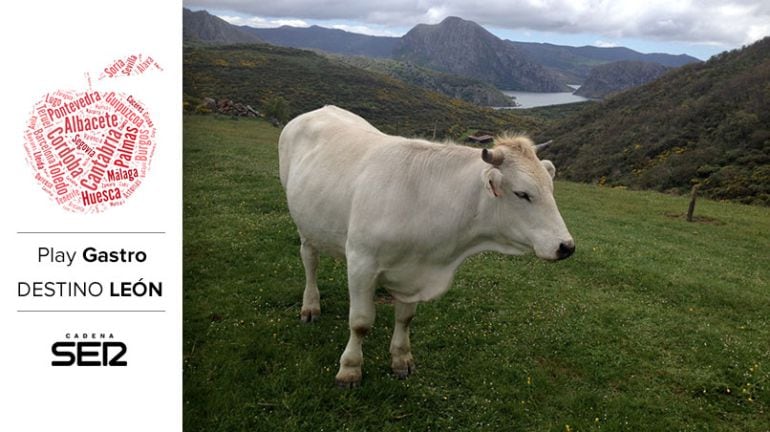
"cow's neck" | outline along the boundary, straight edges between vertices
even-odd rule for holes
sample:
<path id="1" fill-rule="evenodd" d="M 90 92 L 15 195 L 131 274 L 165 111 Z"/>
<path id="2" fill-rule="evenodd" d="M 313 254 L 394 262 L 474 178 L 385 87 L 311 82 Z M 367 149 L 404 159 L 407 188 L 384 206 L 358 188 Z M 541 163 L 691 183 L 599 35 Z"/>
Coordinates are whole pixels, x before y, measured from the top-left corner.
<path id="1" fill-rule="evenodd" d="M 501 198 L 494 197 L 486 190 L 483 179 L 482 174 L 489 166 L 481 160 L 480 153 L 474 149 L 470 149 L 464 156 L 466 160 L 464 164 L 458 164 L 451 173 L 453 180 L 461 182 L 447 204 L 447 211 L 453 211 L 457 218 L 455 226 L 449 228 L 453 233 L 451 241 L 452 248 L 441 248 L 441 258 L 455 268 L 470 256 L 487 251 L 493 251 L 513 255 L 518 255 L 523 253 L 520 247 L 500 242 L 502 237 L 498 227 L 506 222 L 501 220 L 500 212 Z M 447 185 L 452 183 L 450 179 L 445 179 Z"/>

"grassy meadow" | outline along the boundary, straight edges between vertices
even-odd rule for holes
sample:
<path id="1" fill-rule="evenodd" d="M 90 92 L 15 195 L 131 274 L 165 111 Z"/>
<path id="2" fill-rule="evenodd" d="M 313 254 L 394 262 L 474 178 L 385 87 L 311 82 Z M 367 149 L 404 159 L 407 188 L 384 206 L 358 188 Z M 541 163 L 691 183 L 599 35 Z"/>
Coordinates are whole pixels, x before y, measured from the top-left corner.
<path id="1" fill-rule="evenodd" d="M 184 431 L 442 431 L 446 430 L 565 431 L 770 431 L 770 208 L 699 200 L 696 224 L 684 221 L 688 198 L 557 181 L 557 201 L 578 248 L 570 260 L 550 264 L 531 257 L 508 257 L 492 253 L 475 256 L 461 266 L 451 290 L 437 301 L 420 305 L 412 326 L 412 346 L 418 373 L 403 381 L 390 375 L 388 346 L 393 327 L 392 305 L 378 297 L 376 324 L 364 344 L 365 365 L 362 387 L 343 391 L 333 385 L 339 359 L 346 342 L 348 308 L 345 263 L 322 257 L 319 278 L 322 313 L 320 321 L 308 326 L 298 320 L 304 280 L 298 239 L 278 177 L 277 148 L 278 129 L 263 121 L 187 115 L 184 124 Z"/>

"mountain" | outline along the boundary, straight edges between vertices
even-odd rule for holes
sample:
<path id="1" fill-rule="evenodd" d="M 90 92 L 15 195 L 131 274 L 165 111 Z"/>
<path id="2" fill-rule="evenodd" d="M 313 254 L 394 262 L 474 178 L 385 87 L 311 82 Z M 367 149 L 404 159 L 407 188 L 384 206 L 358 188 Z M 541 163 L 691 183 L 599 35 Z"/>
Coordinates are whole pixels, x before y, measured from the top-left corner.
<path id="1" fill-rule="evenodd" d="M 217 43 L 222 44 L 261 42 L 260 38 L 245 31 L 217 17 L 210 14 L 206 11 L 198 11 L 194 12 L 185 8 L 183 10 L 183 40 L 189 42 Z"/>
<path id="2" fill-rule="evenodd" d="M 288 47 L 314 49 L 345 55 L 354 55 L 378 58 L 387 58 L 391 57 L 394 49 L 399 42 L 400 38 L 394 37 L 380 37 L 353 33 L 341 30 L 321 27 L 315 25 L 307 28 L 284 26 L 277 28 L 253 28 L 246 26 L 240 27 L 243 31 L 255 36 L 270 44 Z"/>
<path id="3" fill-rule="evenodd" d="M 490 84 L 468 78 L 436 71 L 410 63 L 389 59 L 376 59 L 358 56 L 337 56 L 338 60 L 372 72 L 381 73 L 418 87 L 443 94 L 447 96 L 482 106 L 505 107 L 515 106 L 514 100 Z"/>
<path id="4" fill-rule="evenodd" d="M 338 105 L 362 116 L 387 133 L 414 136 L 459 138 L 469 130 L 478 129 L 495 131 L 514 130 L 536 133 L 543 127 L 539 121 L 511 110 L 495 110 L 476 106 L 413 86 L 379 73 L 373 73 L 309 51 L 262 44 L 246 45 L 212 46 L 188 45 L 183 50 L 183 93 L 186 110 L 193 111 L 205 98 L 230 99 L 262 110 L 279 100 L 288 107 L 289 117 L 330 104 Z"/>
<path id="5" fill-rule="evenodd" d="M 685 54 L 676 55 L 657 53 L 645 54 L 623 47 L 596 47 L 592 46 L 574 47 L 543 43 L 505 41 L 527 53 L 532 59 L 558 75 L 564 81 L 570 84 L 579 84 L 584 82 L 593 67 L 610 62 L 621 61 L 638 61 L 656 63 L 670 67 L 678 67 L 686 64 L 701 62 L 696 58 Z"/>
<path id="6" fill-rule="evenodd" d="M 705 63 L 691 64 L 672 70 L 653 82 L 612 96 L 600 103 L 593 104 L 545 131 L 544 136 L 554 139 L 554 144 L 544 151 L 544 156 L 553 160 L 560 169 L 560 176 L 572 180 L 666 191 L 687 192 L 693 184 L 700 184 L 702 193 L 713 198 L 770 205 L 770 84 L 770 37 L 744 48 L 716 55 Z"/>
<path id="7" fill-rule="evenodd" d="M 641 85 L 645 84 L 658 78 L 670 68 L 656 63 L 633 61 L 618 61 L 597 66 L 592 69 L 586 80 L 575 93 L 577 95 L 592 98 L 602 98 L 610 94 L 629 89 Z"/>
<path id="8" fill-rule="evenodd" d="M 566 91 L 567 87 L 548 71 L 530 59 L 527 54 L 495 36 L 476 23 L 455 17 L 449 17 L 435 25 L 419 24 L 404 35 L 393 53 L 396 59 L 407 61 L 436 70 L 455 74 L 490 83 L 501 89 L 545 92 Z"/>
<path id="9" fill-rule="evenodd" d="M 687 64 L 700 62 L 700 60 L 694 57 L 685 54 L 675 55 L 660 53 L 653 53 L 643 54 L 625 47 L 606 47 L 585 46 L 573 48 L 573 51 L 578 55 L 583 57 L 606 62 L 629 60 L 651 62 L 671 67 L 678 67 Z"/>
<path id="10" fill-rule="evenodd" d="M 653 62 L 672 67 L 700 61 L 688 55 L 645 54 L 621 47 L 573 47 L 541 43 L 502 41 L 475 23 L 452 17 L 437 25 L 419 24 L 403 37 L 371 36 L 315 26 L 304 28 L 285 26 L 277 28 L 262 29 L 232 25 L 204 11 L 194 12 L 184 8 L 184 40 L 226 44 L 264 41 L 274 45 L 321 50 L 330 53 L 402 60 L 440 71 L 458 74 L 505 88 L 541 91 L 565 90 L 564 84 L 580 84 L 584 82 L 592 67 L 609 62 L 627 60 Z"/>

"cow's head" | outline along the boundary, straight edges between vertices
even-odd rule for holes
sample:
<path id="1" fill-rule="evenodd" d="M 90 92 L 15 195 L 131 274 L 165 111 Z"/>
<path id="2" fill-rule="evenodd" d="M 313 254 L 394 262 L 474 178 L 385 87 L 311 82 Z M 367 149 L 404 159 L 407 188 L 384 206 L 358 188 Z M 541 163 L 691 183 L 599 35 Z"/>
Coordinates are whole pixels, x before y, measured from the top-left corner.
<path id="1" fill-rule="evenodd" d="M 569 257 L 575 250 L 574 240 L 567 229 L 558 209 L 553 196 L 553 178 L 555 174 L 555 166 L 548 160 L 539 160 L 536 154 L 536 148 L 530 139 L 523 136 L 509 136 L 505 135 L 496 139 L 494 149 L 482 151 L 482 158 L 488 165 L 483 174 L 486 189 L 495 202 L 493 220 L 500 238 L 495 240 L 505 245 L 506 250 L 517 253 L 533 250 L 538 257 L 548 260 L 557 260 Z"/>

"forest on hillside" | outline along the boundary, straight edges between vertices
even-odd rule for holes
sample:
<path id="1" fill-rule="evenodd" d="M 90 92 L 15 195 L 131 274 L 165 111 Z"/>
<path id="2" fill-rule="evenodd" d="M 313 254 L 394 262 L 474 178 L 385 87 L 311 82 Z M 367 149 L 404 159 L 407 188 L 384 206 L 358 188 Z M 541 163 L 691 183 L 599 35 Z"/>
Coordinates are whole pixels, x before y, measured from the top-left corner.
<path id="1" fill-rule="evenodd" d="M 184 50 L 184 72 L 183 88 L 185 109 L 195 112 L 203 98 L 228 99 L 261 108 L 279 101 L 286 106 L 287 119 L 328 104 L 333 104 L 357 113 L 387 133 L 442 139 L 447 138 L 458 138 L 473 130 L 487 130 L 497 132 L 508 130 L 536 133 L 542 129 L 542 122 L 514 111 L 484 108 L 410 85 L 400 80 L 378 73 L 373 73 L 309 51 L 258 44 L 220 46 L 187 46 Z"/>
<path id="2" fill-rule="evenodd" d="M 679 193 L 684 193 L 697 183 L 703 193 L 712 198 L 734 200 L 746 203 L 770 205 L 770 37 L 745 48 L 719 54 L 705 63 L 687 65 L 672 71 L 652 83 L 621 93 L 602 102 L 589 106 L 563 121 L 553 123 L 544 134 L 558 141 L 544 153 L 556 162 L 565 178 L 578 181 Z"/>
<path id="3" fill-rule="evenodd" d="M 554 139 L 555 143 L 543 155 L 558 164 L 560 178 L 605 185 L 657 190 L 676 194 L 687 193 L 694 184 L 708 197 L 770 206 L 770 37 L 742 49 L 723 53 L 702 64 L 691 64 L 672 70 L 653 82 L 612 96 L 605 101 L 552 110 L 494 110 L 477 106 L 408 84 L 394 77 L 368 71 L 329 57 L 303 50 L 260 44 L 213 46 L 189 44 L 184 49 L 184 100 L 187 111 L 195 112 L 204 98 L 226 98 L 262 109 L 280 105 L 287 119 L 327 104 L 334 104 L 359 114 L 387 133 L 428 138 L 460 140 L 474 130 L 527 132 L 537 139 Z"/>

